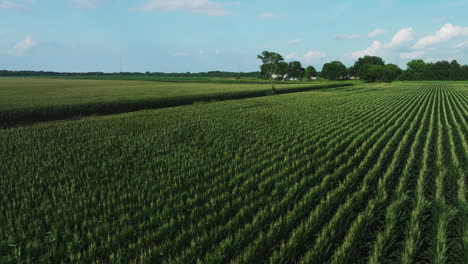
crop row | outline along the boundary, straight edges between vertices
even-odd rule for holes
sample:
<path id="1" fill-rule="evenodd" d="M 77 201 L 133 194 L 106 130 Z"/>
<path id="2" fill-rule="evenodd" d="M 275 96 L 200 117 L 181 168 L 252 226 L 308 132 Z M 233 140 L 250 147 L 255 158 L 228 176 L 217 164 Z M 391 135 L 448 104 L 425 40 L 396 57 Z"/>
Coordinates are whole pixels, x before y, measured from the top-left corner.
<path id="1" fill-rule="evenodd" d="M 75 119 L 92 115 L 108 115 L 148 109 L 155 109 L 173 107 L 203 102 L 230 100 L 267 96 L 272 93 L 270 86 L 263 84 L 237 84 L 191 83 L 178 84 L 174 83 L 156 83 L 136 81 L 131 82 L 78 80 L 55 80 L 35 78 L 29 79 L 13 78 L 1 79 L 0 86 L 0 128 L 50 121 L 68 119 Z M 293 93 L 331 88 L 352 86 L 352 83 L 342 82 L 320 82 L 312 83 L 282 84 L 278 86 L 277 93 Z"/>
<path id="2" fill-rule="evenodd" d="M 457 84 L 420 83 L 409 85 L 374 85 L 361 89 L 347 88 L 137 112 L 120 115 L 0 130 L 0 190 L 3 194 L 0 198 L 0 262 L 24 262 L 227 263 L 409 263 L 421 262 L 442 263 L 463 263 L 467 261 L 468 243 L 466 185 L 468 166 L 468 90 Z"/>

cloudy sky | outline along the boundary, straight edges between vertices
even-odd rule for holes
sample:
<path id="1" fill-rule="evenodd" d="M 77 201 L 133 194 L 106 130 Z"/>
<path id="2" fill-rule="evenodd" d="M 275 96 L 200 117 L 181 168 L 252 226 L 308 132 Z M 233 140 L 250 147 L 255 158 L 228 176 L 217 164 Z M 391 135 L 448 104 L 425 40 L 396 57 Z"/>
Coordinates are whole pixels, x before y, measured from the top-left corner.
<path id="1" fill-rule="evenodd" d="M 259 63 L 255 56 L 264 50 L 275 51 L 282 54 L 287 60 L 299 60 L 305 65 L 314 65 L 319 71 L 325 61 L 339 60 L 349 66 L 358 58 L 367 54 L 381 56 L 388 63 L 396 63 L 403 67 L 409 60 L 419 58 L 429 61 L 457 59 L 461 64 L 468 64 L 468 0 L 443 1 L 425 0 L 361 0 L 349 1 L 327 0 L 163 0 L 0 0 L 0 69 L 19 70 L 88 71 L 119 72 L 121 65 L 124 71 L 195 72 L 214 70 L 237 71 L 257 71 Z"/>

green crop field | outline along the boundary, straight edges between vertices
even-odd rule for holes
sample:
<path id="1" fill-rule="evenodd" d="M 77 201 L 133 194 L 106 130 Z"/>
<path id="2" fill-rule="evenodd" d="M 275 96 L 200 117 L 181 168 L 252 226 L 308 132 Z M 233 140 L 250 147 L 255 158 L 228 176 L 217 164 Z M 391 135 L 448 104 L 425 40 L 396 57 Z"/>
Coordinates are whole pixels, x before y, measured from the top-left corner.
<path id="1" fill-rule="evenodd" d="M 270 80 L 251 77 L 242 77 L 238 78 L 232 77 L 205 77 L 193 76 L 189 77 L 181 76 L 150 76 L 152 75 L 145 76 L 139 75 L 135 76 L 122 74 L 123 75 L 92 75 L 70 76 L 60 76 L 52 77 L 48 76 L 44 78 L 69 79 L 82 80 L 124 80 L 147 81 L 172 82 L 188 82 L 192 83 L 196 82 L 207 83 L 218 83 L 249 84 L 269 84 Z M 294 83 L 300 83 L 297 81 L 288 81 Z M 38 76 L 33 78 L 43 78 Z"/>
<path id="2" fill-rule="evenodd" d="M 468 263 L 468 212 L 466 179 L 468 172 L 468 85 L 464 83 L 395 83 L 352 86 L 239 100 L 225 101 L 87 118 L 0 129 L 0 263 L 375 263 Z M 95 81 L 84 81 L 93 88 L 76 88 L 67 81 L 45 80 L 51 89 L 28 87 L 14 95 L 14 88 L 2 94 L 0 111 L 31 107 L 38 109 L 83 101 L 91 103 L 111 102 L 128 98 L 153 97 L 153 83 L 120 82 L 113 90 L 95 86 Z M 200 84 L 196 92 L 189 87 L 160 86 L 170 96 L 184 92 L 204 93 L 220 86 Z M 66 89 L 67 98 L 55 94 L 54 82 Z M 23 100 L 24 91 L 30 91 L 29 99 Z"/>
<path id="3" fill-rule="evenodd" d="M 97 80 L 77 80 L 34 78 L 8 78 L 2 77 L 0 81 L 0 127 L 4 124 L 12 124 L 55 120 L 96 114 L 98 115 L 172 106 L 177 106 L 202 101 L 233 99 L 263 96 L 268 94 L 272 88 L 269 84 L 191 83 L 159 82 L 135 81 Z M 281 83 L 277 85 L 278 92 L 282 93 L 348 85 L 353 85 L 348 82 L 335 82 L 321 81 L 287 84 Z"/>

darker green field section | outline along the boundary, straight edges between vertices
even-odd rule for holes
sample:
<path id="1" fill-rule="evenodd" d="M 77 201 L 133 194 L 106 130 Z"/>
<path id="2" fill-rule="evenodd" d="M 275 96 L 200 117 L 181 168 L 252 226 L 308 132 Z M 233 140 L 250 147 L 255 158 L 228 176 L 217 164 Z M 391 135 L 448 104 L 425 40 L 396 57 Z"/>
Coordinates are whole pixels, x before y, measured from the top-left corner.
<path id="1" fill-rule="evenodd" d="M 202 102 L 230 100 L 266 96 L 272 94 L 268 84 L 224 84 L 202 83 L 159 83 L 128 81 L 61 80 L 33 78 L 28 79 L 12 78 L 0 78 L 0 127 L 7 127 L 22 124 L 57 120 L 94 115 L 104 115 L 121 113 L 147 109 L 154 109 L 172 107 Z M 314 84 L 309 83 L 301 84 L 277 84 L 277 94 L 301 92 L 330 88 L 352 86 L 352 83 L 334 82 L 321 82 Z"/>
<path id="2" fill-rule="evenodd" d="M 192 83 L 209 83 L 232 84 L 268 84 L 271 82 L 267 79 L 253 78 L 245 77 L 237 79 L 236 78 L 216 77 L 195 77 L 165 76 L 138 76 L 124 75 L 106 76 L 92 75 L 86 76 L 59 76 L 55 77 L 49 76 L 39 77 L 32 77 L 35 78 L 53 78 L 58 79 L 81 80 L 109 80 L 132 81 L 141 81 L 164 82 L 169 82 Z M 290 81 L 293 83 L 299 84 L 299 81 Z"/>

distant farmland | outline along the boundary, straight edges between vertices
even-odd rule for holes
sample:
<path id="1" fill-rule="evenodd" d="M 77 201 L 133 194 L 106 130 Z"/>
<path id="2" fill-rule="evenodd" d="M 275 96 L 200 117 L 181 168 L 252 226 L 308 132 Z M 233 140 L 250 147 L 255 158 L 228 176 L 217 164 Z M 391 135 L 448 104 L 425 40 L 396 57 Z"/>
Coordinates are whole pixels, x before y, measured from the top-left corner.
<path id="1" fill-rule="evenodd" d="M 225 101 L 86 118 L 74 121 L 51 122 L 30 126 L 0 129 L 0 209 L 0 262 L 58 263 L 314 263 L 468 263 L 468 212 L 466 179 L 468 172 L 468 83 L 400 83 L 391 84 L 368 84 L 239 100 Z M 106 89 L 96 81 L 72 81 L 91 83 L 93 96 L 87 96 L 88 89 L 68 87 L 70 98 L 50 96 L 55 80 L 42 80 L 50 83 L 51 90 L 44 89 L 23 101 L 14 101 L 13 97 L 1 98 L 0 111 L 14 114 L 28 110 L 54 109 L 58 111 L 83 102 L 97 104 L 142 99 L 137 93 L 125 94 L 132 83 L 121 82 L 115 89 Z M 157 88 L 148 82 L 134 86 L 147 98 L 154 98 L 166 93 L 168 97 L 177 98 L 176 88 L 183 94 L 191 93 L 179 84 Z M 220 87 L 215 84 L 195 84 L 193 94 L 211 93 Z M 248 86 L 236 86 L 228 91 L 239 92 Z M 31 91 L 31 87 L 17 83 L 24 91 Z M 167 90 L 155 96 L 154 89 Z M 261 85 L 251 89 L 267 89 Z"/>
<path id="2" fill-rule="evenodd" d="M 139 110 L 160 108 L 190 104 L 197 102 L 204 102 L 265 96 L 271 93 L 271 86 L 267 84 L 211 83 L 194 83 L 106 80 L 80 80 L 33 78 L 8 78 L 2 77 L 0 81 L 0 126 L 12 124 L 57 120 L 90 115 L 98 115 L 119 113 Z M 340 82 L 319 81 L 311 82 L 280 83 L 277 87 L 277 93 L 285 93 L 351 85 L 349 82 Z"/>

